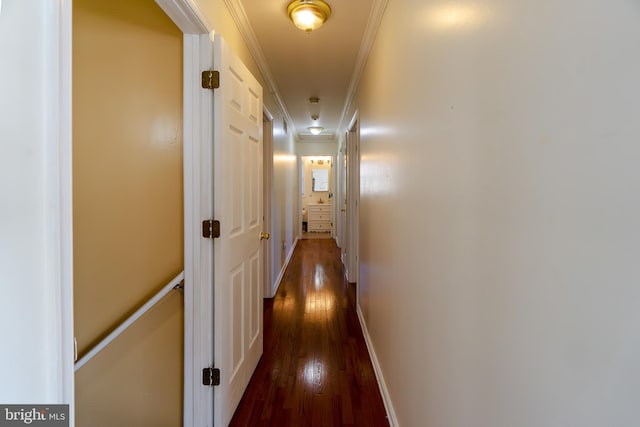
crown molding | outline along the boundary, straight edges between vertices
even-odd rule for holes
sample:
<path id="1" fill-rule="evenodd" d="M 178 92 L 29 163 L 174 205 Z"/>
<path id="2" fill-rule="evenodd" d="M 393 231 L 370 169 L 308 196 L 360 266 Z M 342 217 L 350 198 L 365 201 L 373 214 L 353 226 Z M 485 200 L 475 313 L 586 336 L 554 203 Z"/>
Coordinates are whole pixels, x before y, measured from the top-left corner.
<path id="1" fill-rule="evenodd" d="M 339 124 L 337 128 L 339 133 L 345 132 L 344 125 L 351 106 L 358 88 L 359 83 L 381 22 L 387 5 L 389 0 L 374 0 L 373 4 L 363 36 L 362 42 L 359 50 L 351 80 L 349 86 Z"/>
<path id="2" fill-rule="evenodd" d="M 278 108 L 287 121 L 291 131 L 295 134 L 295 125 L 279 93 L 271 72 L 268 63 L 256 36 L 251 26 L 245 10 L 240 0 L 224 0 L 227 7 L 236 25 L 263 77 L 268 90 L 274 98 Z"/>

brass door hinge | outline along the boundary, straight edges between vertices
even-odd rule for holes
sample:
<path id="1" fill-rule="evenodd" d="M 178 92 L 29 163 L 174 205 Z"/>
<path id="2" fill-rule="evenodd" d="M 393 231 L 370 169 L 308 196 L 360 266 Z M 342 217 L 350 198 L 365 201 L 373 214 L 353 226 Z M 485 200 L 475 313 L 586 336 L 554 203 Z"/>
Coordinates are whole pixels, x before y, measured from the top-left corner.
<path id="1" fill-rule="evenodd" d="M 207 89 L 215 89 L 219 88 L 219 72 L 212 70 L 206 70 L 202 72 L 202 88 Z"/>
<path id="2" fill-rule="evenodd" d="M 202 237 L 211 239 L 220 237 L 220 222 L 216 220 L 211 219 L 202 221 Z"/>

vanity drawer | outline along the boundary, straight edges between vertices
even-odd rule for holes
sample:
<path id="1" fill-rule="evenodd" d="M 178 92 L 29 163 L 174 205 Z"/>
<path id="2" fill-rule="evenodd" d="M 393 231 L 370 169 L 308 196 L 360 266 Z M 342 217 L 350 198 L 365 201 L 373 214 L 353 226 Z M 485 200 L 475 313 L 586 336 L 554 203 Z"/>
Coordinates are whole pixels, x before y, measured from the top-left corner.
<path id="1" fill-rule="evenodd" d="M 311 221 L 330 221 L 331 217 L 329 213 L 316 213 L 310 212 L 308 216 L 308 220 Z"/>
<path id="2" fill-rule="evenodd" d="M 309 205 L 308 208 L 309 214 L 320 213 L 330 214 L 331 210 L 331 205 L 326 204 L 328 205 Z"/>
<path id="3" fill-rule="evenodd" d="M 331 229 L 331 224 L 328 222 L 309 222 L 308 225 L 308 230 L 311 231 L 330 231 Z"/>

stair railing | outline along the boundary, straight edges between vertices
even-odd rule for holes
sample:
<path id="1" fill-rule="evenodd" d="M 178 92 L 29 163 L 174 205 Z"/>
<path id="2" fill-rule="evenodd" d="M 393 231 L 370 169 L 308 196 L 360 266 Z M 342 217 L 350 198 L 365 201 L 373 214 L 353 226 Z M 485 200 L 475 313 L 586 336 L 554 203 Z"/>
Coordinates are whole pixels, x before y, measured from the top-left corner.
<path id="1" fill-rule="evenodd" d="M 184 271 L 180 273 L 151 298 L 96 345 L 74 364 L 74 370 L 76 372 L 103 349 L 107 346 L 144 314 L 172 290 L 182 289 L 184 281 Z"/>

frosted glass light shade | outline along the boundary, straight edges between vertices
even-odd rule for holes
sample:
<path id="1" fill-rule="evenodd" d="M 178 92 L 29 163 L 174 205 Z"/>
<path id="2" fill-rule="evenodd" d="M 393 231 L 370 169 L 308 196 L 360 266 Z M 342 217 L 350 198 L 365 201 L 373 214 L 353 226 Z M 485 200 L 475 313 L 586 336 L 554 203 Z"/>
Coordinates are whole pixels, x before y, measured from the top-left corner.
<path id="1" fill-rule="evenodd" d="M 321 0 L 295 0 L 288 5 L 287 11 L 290 18 L 296 27 L 306 32 L 310 32 L 318 28 L 328 19 L 331 14 L 331 9 L 328 4 Z"/>

